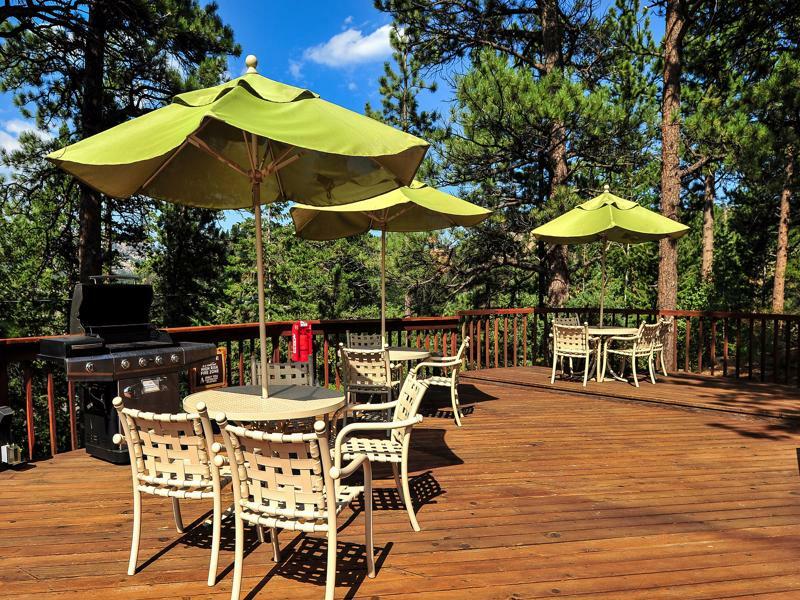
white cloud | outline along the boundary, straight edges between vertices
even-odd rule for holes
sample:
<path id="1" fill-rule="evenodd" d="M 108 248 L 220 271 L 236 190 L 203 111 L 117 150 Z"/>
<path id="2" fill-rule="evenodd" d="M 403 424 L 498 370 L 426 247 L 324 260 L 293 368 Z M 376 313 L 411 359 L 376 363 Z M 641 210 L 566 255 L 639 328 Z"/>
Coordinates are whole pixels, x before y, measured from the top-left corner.
<path id="1" fill-rule="evenodd" d="M 351 81 L 347 83 L 347 89 L 350 91 L 356 91 L 358 88 L 357 84 L 355 82 Z"/>
<path id="2" fill-rule="evenodd" d="M 302 61 L 292 60 L 290 59 L 288 68 L 289 72 L 294 79 L 302 79 L 302 68 L 303 64 Z"/>
<path id="3" fill-rule="evenodd" d="M 343 22 L 343 26 L 349 26 L 353 21 L 353 17 L 354 16 L 350 15 L 346 17 Z"/>
<path id="4" fill-rule="evenodd" d="M 18 140 L 16 136 L 11 136 L 8 132 L 0 130 L 0 149 L 4 150 L 7 152 L 12 152 L 19 149 L 20 145 Z"/>
<path id="5" fill-rule="evenodd" d="M 332 37 L 326 42 L 307 49 L 304 54 L 304 58 L 323 65 L 334 67 L 341 67 L 383 59 L 391 55 L 390 32 L 393 26 L 387 24 L 366 35 L 362 34 L 361 30 L 350 28 Z"/>
<path id="6" fill-rule="evenodd" d="M 8 152 L 12 152 L 20 148 L 19 138 L 20 134 L 31 131 L 36 132 L 41 138 L 49 139 L 51 136 L 49 132 L 45 132 L 37 129 L 34 123 L 21 119 L 12 119 L 0 122 L 0 148 Z"/>

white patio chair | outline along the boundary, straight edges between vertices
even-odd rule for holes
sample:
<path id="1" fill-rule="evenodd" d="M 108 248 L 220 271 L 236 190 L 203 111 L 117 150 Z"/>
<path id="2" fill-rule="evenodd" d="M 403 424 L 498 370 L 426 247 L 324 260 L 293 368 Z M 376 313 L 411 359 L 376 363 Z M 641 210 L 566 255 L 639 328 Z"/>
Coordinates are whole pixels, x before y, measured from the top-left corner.
<path id="1" fill-rule="evenodd" d="M 323 533 L 327 536 L 326 600 L 334 599 L 337 552 L 337 515 L 363 493 L 366 521 L 365 530 L 368 577 L 375 577 L 372 528 L 372 479 L 370 462 L 365 455 L 354 456 L 351 462 L 343 468 L 340 455 L 336 453 L 336 466 L 332 466 L 326 425 L 321 420 L 314 423 L 314 432 L 285 434 L 256 431 L 229 424 L 222 413 L 216 417 L 224 440 L 227 456 L 222 456 L 220 443 L 215 444 L 215 464 L 220 467 L 230 463 L 233 482 L 235 517 L 235 544 L 234 569 L 231 599 L 238 600 L 240 594 L 244 553 L 244 523 L 270 528 L 275 562 L 280 561 L 278 529 L 311 533 Z M 364 486 L 341 485 L 340 480 L 350 475 L 361 466 L 363 470 Z"/>
<path id="2" fill-rule="evenodd" d="M 659 337 L 659 333 L 662 327 L 661 323 L 649 324 L 642 322 L 636 335 L 609 336 L 604 347 L 602 372 L 600 380 L 604 381 L 609 355 L 619 356 L 622 360 L 622 368 L 618 378 L 624 379 L 625 359 L 630 359 L 634 382 L 637 388 L 639 387 L 637 371 L 637 361 L 641 358 L 647 358 L 649 376 L 652 384 L 655 384 L 654 368 L 655 356 L 655 347 Z"/>
<path id="3" fill-rule="evenodd" d="M 408 374 L 396 401 L 383 404 L 368 404 L 345 407 L 344 411 L 377 411 L 393 409 L 392 421 L 380 422 L 359 422 L 346 425 L 337 436 L 334 448 L 335 467 L 340 467 L 340 460 L 354 460 L 361 455 L 365 455 L 370 461 L 391 464 L 397 490 L 401 495 L 414 531 L 419 531 L 420 527 L 416 517 L 410 491 L 408 473 L 408 457 L 413 426 L 422 421 L 422 416 L 417 414 L 421 402 L 428 387 L 427 382 L 418 380 L 413 372 Z M 388 431 L 388 438 L 368 438 L 354 437 L 354 433 Z"/>
<path id="4" fill-rule="evenodd" d="M 341 367 L 341 375 L 347 403 L 351 404 L 356 394 L 364 394 L 385 396 L 387 402 L 392 400 L 395 387 L 400 383 L 394 378 L 388 356 L 388 350 L 382 347 L 377 349 L 353 348 L 345 347 L 340 343 L 339 356 Z"/>
<path id="5" fill-rule="evenodd" d="M 555 380 L 557 362 L 562 358 L 562 374 L 563 370 L 563 359 L 567 357 L 570 361 L 575 358 L 581 359 L 585 361 L 584 367 L 583 386 L 587 385 L 591 354 L 596 352 L 599 339 L 588 335 L 588 324 L 580 325 L 565 325 L 553 324 L 553 360 L 551 376 L 551 385 Z"/>
<path id="6" fill-rule="evenodd" d="M 452 406 L 456 426 L 461 426 L 461 412 L 458 394 L 458 381 L 459 373 L 463 365 L 464 358 L 470 339 L 467 335 L 462 342 L 456 356 L 429 357 L 415 367 L 413 372 L 417 378 L 424 381 L 430 386 L 446 387 L 450 389 Z M 425 368 L 442 369 L 442 375 L 430 375 L 424 378 L 420 376 L 420 371 Z"/>
<path id="7" fill-rule="evenodd" d="M 661 328 L 654 346 L 654 353 L 658 355 L 659 360 L 662 372 L 664 376 L 668 376 L 665 364 L 665 359 L 664 355 L 666 346 L 670 343 L 672 333 L 674 326 L 674 317 L 671 316 L 660 319 Z"/>
<path id="8" fill-rule="evenodd" d="M 557 314 L 552 317 L 552 325 L 553 325 L 581 326 L 579 316 L 575 313 L 561 315 Z M 570 372 L 574 371 L 572 356 L 568 358 Z M 563 357 L 561 360 L 561 368 L 563 372 Z M 551 333 L 549 337 L 552 339 L 553 334 Z"/>
<path id="9" fill-rule="evenodd" d="M 118 444 L 127 443 L 132 471 L 134 510 L 133 531 L 128 575 L 135 575 L 140 538 L 142 518 L 141 493 L 171 498 L 176 530 L 182 534 L 184 530 L 178 499 L 193 499 L 212 500 L 213 506 L 211 556 L 207 581 L 209 586 L 215 585 L 219 553 L 222 514 L 221 501 L 221 489 L 231 481 L 230 477 L 221 475 L 218 467 L 214 464 L 212 455 L 213 433 L 205 405 L 198 404 L 198 413 L 157 414 L 124 407 L 122 399 L 118 397 L 113 400 L 125 435 L 116 434 L 113 441 Z"/>

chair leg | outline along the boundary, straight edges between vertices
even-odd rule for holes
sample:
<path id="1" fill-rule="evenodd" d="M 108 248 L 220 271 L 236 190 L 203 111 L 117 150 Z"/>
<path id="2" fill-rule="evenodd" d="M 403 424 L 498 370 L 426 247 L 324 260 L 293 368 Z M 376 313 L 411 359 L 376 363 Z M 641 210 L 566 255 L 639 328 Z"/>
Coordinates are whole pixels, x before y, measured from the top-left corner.
<path id="1" fill-rule="evenodd" d="M 655 361 L 655 356 L 651 354 L 648 359 L 648 367 L 651 383 L 655 385 L 656 381 L 655 380 L 655 369 L 654 365 Z"/>
<path id="2" fill-rule="evenodd" d="M 589 363 L 589 355 L 588 352 L 585 358 L 584 374 L 583 381 L 583 387 L 586 387 L 588 379 Z"/>
<path id="3" fill-rule="evenodd" d="M 185 530 L 183 522 L 178 498 L 173 497 L 171 498 L 172 504 L 173 514 L 176 527 L 178 533 L 184 533 Z"/>
<path id="4" fill-rule="evenodd" d="M 558 356 L 554 353 L 553 357 L 553 361 L 551 377 L 551 384 L 553 384 L 555 379 L 556 368 L 558 360 Z"/>
<path id="5" fill-rule="evenodd" d="M 255 528 L 256 528 L 257 538 L 260 544 L 262 544 L 266 542 L 266 536 L 265 538 L 264 528 L 260 525 L 256 525 Z"/>
<path id="6" fill-rule="evenodd" d="M 336 572 L 337 544 L 336 521 L 328 523 L 328 528 L 327 541 L 328 545 L 327 554 L 327 566 L 326 581 L 325 600 L 334 600 Z"/>
<path id="7" fill-rule="evenodd" d="M 134 575 L 136 571 L 140 538 L 141 528 L 142 509 L 141 504 L 141 493 L 138 489 L 134 489 L 133 498 L 134 517 L 132 534 L 131 551 L 127 575 Z"/>
<path id="8" fill-rule="evenodd" d="M 413 531 L 421 531 L 416 517 L 410 491 L 408 472 L 408 462 L 407 451 L 404 452 L 403 461 L 401 467 L 401 477 L 403 493 L 403 498 Z"/>
<path id="9" fill-rule="evenodd" d="M 608 357 L 608 352 L 604 350 L 602 358 L 602 369 L 598 379 L 599 382 L 603 382 L 605 380 L 605 376 L 607 367 Z M 598 360 L 599 362 L 599 357 Z"/>
<path id="10" fill-rule="evenodd" d="M 398 492 L 402 497 L 403 491 L 402 483 L 400 477 L 398 465 L 397 463 L 391 463 L 392 470 L 395 482 L 396 488 Z"/>
<path id="11" fill-rule="evenodd" d="M 273 561 L 277 563 L 281 561 L 281 553 L 278 536 L 279 530 L 273 527 L 270 531 L 270 536 L 272 544 L 273 550 Z"/>
<path id="12" fill-rule="evenodd" d="M 211 554 L 208 577 L 208 586 L 214 586 L 216 582 L 216 575 L 218 564 L 221 533 L 222 508 L 221 505 L 221 490 L 215 490 L 213 501 L 212 543 Z"/>
<path id="13" fill-rule="evenodd" d="M 243 563 L 244 537 L 244 524 L 238 513 L 235 518 L 235 543 L 234 566 L 233 578 L 231 596 L 231 600 L 238 600 L 240 593 Z"/>
<path id="14" fill-rule="evenodd" d="M 458 385 L 456 377 L 453 377 L 451 384 L 451 398 L 452 406 L 455 422 L 458 427 L 461 427 L 462 425 L 460 417 L 460 406 L 458 397 L 457 386 Z"/>
<path id="15" fill-rule="evenodd" d="M 664 376 L 668 375 L 665 365 L 664 352 L 663 348 L 660 353 L 660 360 L 662 372 Z"/>
<path id="16" fill-rule="evenodd" d="M 374 544 L 373 541 L 373 513 L 372 490 L 372 476 L 370 463 L 367 460 L 364 464 L 364 482 L 363 501 L 365 508 L 365 541 L 367 557 L 367 569 L 368 577 L 375 578 Z"/>
<path id="17" fill-rule="evenodd" d="M 634 382 L 635 383 L 635 387 L 639 388 L 639 384 L 638 379 L 637 372 L 636 355 L 632 353 L 631 358 L 631 364 Z"/>

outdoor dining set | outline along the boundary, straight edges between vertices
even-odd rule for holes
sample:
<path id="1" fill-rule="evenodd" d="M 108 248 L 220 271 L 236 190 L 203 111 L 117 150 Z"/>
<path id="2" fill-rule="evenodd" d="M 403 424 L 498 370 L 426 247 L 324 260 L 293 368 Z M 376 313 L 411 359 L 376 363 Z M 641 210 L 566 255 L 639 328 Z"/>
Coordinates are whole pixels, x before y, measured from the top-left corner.
<path id="1" fill-rule="evenodd" d="M 372 465 L 379 462 L 391 465 L 394 480 L 414 531 L 420 530 L 410 489 L 408 463 L 412 429 L 423 420 L 419 408 L 430 385 L 450 388 L 454 419 L 461 426 L 461 411 L 457 394 L 458 376 L 470 339 L 465 338 L 455 356 L 437 356 L 424 349 L 386 346 L 380 334 L 349 334 L 337 351 L 342 390 L 313 386 L 313 374 L 308 363 L 268 363 L 266 369 L 270 383 L 270 397 L 266 400 L 261 396 L 260 367 L 256 365 L 253 385 L 219 388 L 192 393 L 183 400 L 183 414 L 153 413 L 126 407 L 121 397 L 113 400 L 125 435 L 116 435 L 115 443 L 128 445 L 133 482 L 133 532 L 128 574 L 136 574 L 142 523 L 142 494 L 170 498 L 177 532 L 185 532 L 179 500 L 210 500 L 214 507 L 208 524 L 212 529 L 208 585 L 216 585 L 223 522 L 232 515 L 235 535 L 232 599 L 240 598 L 246 527 L 254 527 L 261 543 L 269 533 L 275 563 L 281 561 L 280 530 L 325 534 L 327 539 L 326 600 L 334 597 L 337 551 L 337 514 L 358 500 L 366 518 L 365 533 L 367 575 L 375 577 L 373 542 Z M 233 504 L 224 511 L 222 493 L 231 484 Z M 342 482 L 359 470 L 363 480 L 356 486 Z"/>
<path id="2" fill-rule="evenodd" d="M 614 379 L 625 382 L 624 371 L 629 360 L 634 385 L 639 388 L 638 373 L 638 361 L 646 361 L 648 375 L 652 384 L 656 383 L 655 375 L 659 367 L 665 377 L 667 374 L 664 356 L 665 348 L 669 341 L 674 322 L 672 317 L 662 318 L 656 323 L 643 322 L 637 327 L 624 327 L 609 325 L 601 325 L 591 326 L 586 323 L 581 324 L 578 315 L 556 316 L 552 323 L 552 361 L 551 383 L 554 383 L 558 365 L 564 373 L 564 359 L 568 360 L 569 370 L 573 371 L 573 360 L 583 359 L 583 386 L 586 386 L 593 365 L 597 382 L 604 382 L 608 371 Z M 613 358 L 619 359 L 620 365 L 619 374 L 613 370 Z"/>

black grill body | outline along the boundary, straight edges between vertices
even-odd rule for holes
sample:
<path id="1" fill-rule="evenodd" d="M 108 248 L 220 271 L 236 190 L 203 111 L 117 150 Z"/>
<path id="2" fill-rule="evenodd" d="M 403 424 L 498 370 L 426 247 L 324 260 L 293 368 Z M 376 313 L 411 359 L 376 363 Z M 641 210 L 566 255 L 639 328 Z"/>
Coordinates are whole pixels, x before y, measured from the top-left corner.
<path id="1" fill-rule="evenodd" d="M 186 342 L 175 343 L 166 332 L 158 330 L 149 320 L 153 296 L 152 286 L 124 283 L 77 284 L 73 293 L 70 318 L 70 335 L 43 339 L 40 343 L 40 358 L 60 363 L 64 366 L 68 380 L 75 382 L 84 420 L 84 442 L 88 454 L 116 463 L 128 463 L 128 451 L 113 444 L 112 437 L 121 430 L 112 402 L 115 396 L 122 397 L 126 406 L 154 412 L 181 412 L 178 374 L 190 366 L 214 359 L 217 347 L 213 344 Z"/>

